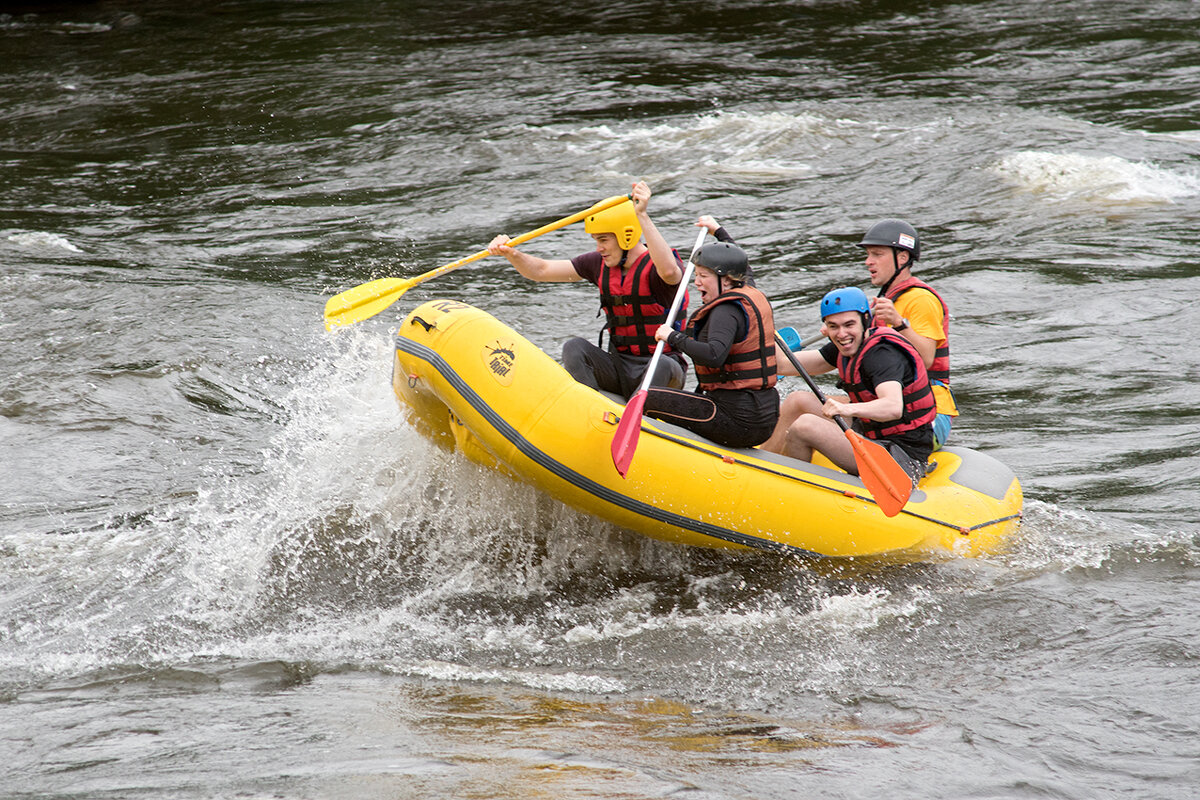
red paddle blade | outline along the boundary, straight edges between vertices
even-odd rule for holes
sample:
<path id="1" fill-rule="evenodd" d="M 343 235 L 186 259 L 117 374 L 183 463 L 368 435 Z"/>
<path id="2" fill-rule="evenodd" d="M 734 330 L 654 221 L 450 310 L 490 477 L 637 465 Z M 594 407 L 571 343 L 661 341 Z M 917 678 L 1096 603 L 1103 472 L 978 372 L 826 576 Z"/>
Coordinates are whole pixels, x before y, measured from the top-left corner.
<path id="1" fill-rule="evenodd" d="M 644 407 L 647 396 L 647 390 L 642 390 L 635 394 L 626 405 L 625 411 L 622 415 L 613 439 L 611 449 L 613 461 L 618 472 L 624 479 L 632 461 L 640 433 Z"/>
<path id="2" fill-rule="evenodd" d="M 884 447 L 863 437 L 855 431 L 847 429 L 845 433 L 853 449 L 861 480 L 885 515 L 889 517 L 897 515 L 904 507 L 912 492 L 912 478 L 895 460 Z"/>

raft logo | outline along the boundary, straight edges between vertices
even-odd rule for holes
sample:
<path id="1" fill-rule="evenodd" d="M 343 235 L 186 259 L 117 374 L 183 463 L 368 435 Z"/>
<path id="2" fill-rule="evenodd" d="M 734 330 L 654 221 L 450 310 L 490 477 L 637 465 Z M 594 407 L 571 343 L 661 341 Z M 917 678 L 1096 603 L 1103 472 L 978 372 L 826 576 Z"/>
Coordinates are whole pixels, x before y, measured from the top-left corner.
<path id="1" fill-rule="evenodd" d="M 485 345 L 482 352 L 483 360 L 495 379 L 503 386 L 510 386 L 513 378 L 516 356 L 514 343 L 506 343 L 496 340 L 493 344 Z"/>

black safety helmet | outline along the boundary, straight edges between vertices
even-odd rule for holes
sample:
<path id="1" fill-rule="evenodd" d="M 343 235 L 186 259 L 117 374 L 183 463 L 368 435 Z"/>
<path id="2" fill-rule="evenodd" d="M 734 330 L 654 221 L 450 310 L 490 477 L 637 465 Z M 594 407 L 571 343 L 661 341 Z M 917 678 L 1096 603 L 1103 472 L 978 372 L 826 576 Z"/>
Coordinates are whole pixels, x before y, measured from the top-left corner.
<path id="1" fill-rule="evenodd" d="M 694 265 L 704 267 L 712 271 L 720 277 L 727 277 L 734 281 L 743 282 L 751 277 L 751 271 L 746 253 L 738 246 L 729 242 L 712 242 L 701 247 L 692 260 Z"/>
<path id="2" fill-rule="evenodd" d="M 859 247 L 876 246 L 884 246 L 907 251 L 911 262 L 918 260 L 920 248 L 919 234 L 915 228 L 902 220 L 894 219 L 885 219 L 875 223 L 871 226 L 858 244 Z"/>

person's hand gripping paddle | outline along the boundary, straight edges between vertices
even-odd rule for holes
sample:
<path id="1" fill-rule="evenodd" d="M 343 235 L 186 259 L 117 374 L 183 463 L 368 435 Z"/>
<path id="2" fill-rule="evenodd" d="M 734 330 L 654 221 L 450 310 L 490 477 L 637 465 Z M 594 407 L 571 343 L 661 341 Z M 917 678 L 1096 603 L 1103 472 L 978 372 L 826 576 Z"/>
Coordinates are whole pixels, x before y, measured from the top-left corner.
<path id="1" fill-rule="evenodd" d="M 637 446 L 647 394 L 665 345 L 664 341 L 658 341 L 639 388 L 627 404 L 622 414 L 611 445 L 612 458 L 618 473 L 624 478 L 627 473 Z M 693 261 L 707 234 L 707 230 L 702 229 L 698 235 L 667 316 L 664 323 L 669 326 L 673 324 L 686 294 L 694 269 Z"/>
<path id="2" fill-rule="evenodd" d="M 842 429 L 852 447 L 860 478 L 882 512 L 889 517 L 895 516 L 903 509 L 911 495 L 913 484 L 912 478 L 883 446 L 864 437 L 850 428 L 840 415 L 832 418 Z M 823 406 L 827 399 L 792 353 L 791 349 L 777 331 L 775 337 L 779 349 L 783 352 Z"/>

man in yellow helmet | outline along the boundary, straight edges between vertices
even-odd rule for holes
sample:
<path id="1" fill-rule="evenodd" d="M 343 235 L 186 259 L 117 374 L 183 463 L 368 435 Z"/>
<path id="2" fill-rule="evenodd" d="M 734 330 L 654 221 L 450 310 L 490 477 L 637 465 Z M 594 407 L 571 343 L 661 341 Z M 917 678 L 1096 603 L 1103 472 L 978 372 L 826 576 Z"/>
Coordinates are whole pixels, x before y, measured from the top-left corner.
<path id="1" fill-rule="evenodd" d="M 567 340 L 563 345 L 562 364 L 578 382 L 628 398 L 637 390 L 656 346 L 655 332 L 664 322 L 683 275 L 683 263 L 652 222 L 647 211 L 651 190 L 645 182 L 634 183 L 630 200 L 585 218 L 585 229 L 595 241 L 596 249 L 570 259 L 545 259 L 511 248 L 507 235 L 496 236 L 488 246 L 489 253 L 505 257 L 524 277 L 540 282 L 568 282 L 587 280 L 600 288 L 601 309 L 606 313 L 609 338 L 607 351 L 578 336 Z M 659 360 L 651 385 L 682 389 L 687 367 L 681 355 L 668 346 Z M 677 320 L 686 319 L 686 293 Z"/>

